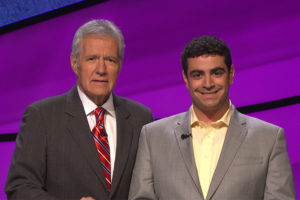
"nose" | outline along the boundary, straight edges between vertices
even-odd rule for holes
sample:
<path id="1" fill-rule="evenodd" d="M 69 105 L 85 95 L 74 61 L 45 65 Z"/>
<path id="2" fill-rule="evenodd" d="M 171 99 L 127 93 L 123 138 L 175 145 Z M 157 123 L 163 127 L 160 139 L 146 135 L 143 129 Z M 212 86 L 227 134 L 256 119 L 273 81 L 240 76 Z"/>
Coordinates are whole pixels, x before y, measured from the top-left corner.
<path id="1" fill-rule="evenodd" d="M 204 78 L 203 87 L 209 90 L 214 88 L 215 85 L 214 82 L 213 78 L 209 75 L 206 75 Z"/>
<path id="2" fill-rule="evenodd" d="M 99 59 L 96 66 L 96 73 L 100 74 L 101 75 L 107 74 L 106 73 L 106 64 L 103 58 L 99 58 Z"/>

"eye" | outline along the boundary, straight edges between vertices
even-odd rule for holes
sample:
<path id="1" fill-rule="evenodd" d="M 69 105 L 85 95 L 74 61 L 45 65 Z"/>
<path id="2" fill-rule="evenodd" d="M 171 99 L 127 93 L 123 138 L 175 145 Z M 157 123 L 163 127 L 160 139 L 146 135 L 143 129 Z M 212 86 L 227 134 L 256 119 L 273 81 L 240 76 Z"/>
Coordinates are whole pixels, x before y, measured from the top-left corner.
<path id="1" fill-rule="evenodd" d="M 218 77 L 222 76 L 225 72 L 222 70 L 217 70 L 213 72 L 213 75 L 217 77 Z"/>
<path id="2" fill-rule="evenodd" d="M 190 76 L 192 77 L 190 78 L 196 79 L 200 79 L 203 75 L 203 73 L 199 72 L 192 72 Z"/>
<path id="3" fill-rule="evenodd" d="M 88 57 L 87 60 L 88 61 L 92 61 L 96 60 L 97 57 L 93 56 L 92 57 Z"/>
<path id="4" fill-rule="evenodd" d="M 110 56 L 108 57 L 106 57 L 105 60 L 111 63 L 117 64 L 118 63 L 118 59 L 114 57 Z"/>
<path id="5" fill-rule="evenodd" d="M 196 73 L 192 74 L 192 77 L 199 77 L 200 75 L 200 73 Z"/>

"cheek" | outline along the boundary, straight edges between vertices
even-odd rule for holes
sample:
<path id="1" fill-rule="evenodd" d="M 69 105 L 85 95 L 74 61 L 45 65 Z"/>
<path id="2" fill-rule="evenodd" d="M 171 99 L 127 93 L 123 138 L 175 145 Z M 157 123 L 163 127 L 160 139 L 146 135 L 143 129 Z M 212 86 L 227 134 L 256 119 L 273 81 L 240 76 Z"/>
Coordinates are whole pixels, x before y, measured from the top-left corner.
<path id="1" fill-rule="evenodd" d="M 115 69 L 110 71 L 110 76 L 112 80 L 116 80 L 119 74 L 119 70 Z"/>
<path id="2" fill-rule="evenodd" d="M 201 82 L 199 81 L 190 81 L 189 84 L 190 89 L 192 90 L 196 90 L 196 89 L 201 87 Z"/>
<path id="3" fill-rule="evenodd" d="M 226 79 L 220 79 L 215 81 L 215 84 L 220 86 L 224 88 L 228 87 L 230 83 L 230 81 L 227 77 Z"/>
<path id="4" fill-rule="evenodd" d="M 93 68 L 91 67 L 84 67 L 86 68 L 82 68 L 81 72 L 82 76 L 89 77 L 93 74 Z"/>
<path id="5" fill-rule="evenodd" d="M 80 75 L 79 79 L 80 77 L 81 82 L 86 83 L 90 82 L 88 81 L 92 79 L 92 76 L 90 72 L 86 70 L 80 70 L 79 73 L 79 77 Z"/>

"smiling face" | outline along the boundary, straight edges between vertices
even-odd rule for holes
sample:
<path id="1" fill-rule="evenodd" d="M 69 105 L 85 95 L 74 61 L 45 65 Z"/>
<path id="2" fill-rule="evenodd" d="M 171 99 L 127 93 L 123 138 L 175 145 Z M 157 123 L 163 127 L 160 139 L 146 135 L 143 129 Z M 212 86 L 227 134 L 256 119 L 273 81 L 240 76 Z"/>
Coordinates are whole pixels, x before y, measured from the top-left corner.
<path id="1" fill-rule="evenodd" d="M 229 107 L 229 88 L 233 81 L 234 70 L 232 66 L 230 72 L 229 72 L 224 60 L 224 56 L 214 55 L 204 55 L 193 58 L 187 58 L 188 65 L 187 74 L 186 76 L 183 71 L 183 76 L 187 89 L 188 89 L 192 99 L 194 109 L 196 113 L 219 113 L 224 114 Z"/>
<path id="2" fill-rule="evenodd" d="M 107 36 L 100 36 L 90 35 L 84 37 L 82 41 L 79 57 L 77 60 L 74 55 L 71 55 L 71 65 L 73 70 L 77 77 L 77 83 L 81 91 L 85 93 L 94 103 L 100 106 L 107 100 L 113 89 L 120 71 L 121 62 L 118 56 L 118 44 L 114 38 Z"/>

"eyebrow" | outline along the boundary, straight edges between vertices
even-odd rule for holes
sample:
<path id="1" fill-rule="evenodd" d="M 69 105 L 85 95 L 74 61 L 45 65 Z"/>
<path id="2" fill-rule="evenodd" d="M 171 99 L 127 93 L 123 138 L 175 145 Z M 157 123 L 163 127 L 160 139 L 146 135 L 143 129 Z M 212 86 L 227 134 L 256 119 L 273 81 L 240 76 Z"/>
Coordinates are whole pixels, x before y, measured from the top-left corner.
<path id="1" fill-rule="evenodd" d="M 86 58 L 99 58 L 99 56 L 95 54 L 89 54 L 91 55 L 86 55 Z"/>
<path id="2" fill-rule="evenodd" d="M 106 55 L 108 56 L 104 56 L 104 58 L 107 58 L 114 59 L 118 60 L 118 57 L 114 56 Z"/>
<path id="3" fill-rule="evenodd" d="M 224 67 L 216 67 L 210 70 L 211 73 L 214 73 L 220 70 L 224 72 L 226 71 Z"/>
<path id="4" fill-rule="evenodd" d="M 216 66 L 218 67 L 214 67 L 214 68 L 210 70 L 210 73 L 214 73 L 220 70 L 224 72 L 227 71 L 223 68 L 225 67 Z M 202 70 L 197 69 L 190 71 L 189 75 L 190 74 L 191 75 L 194 73 L 204 73 L 204 71 Z"/>
<path id="5" fill-rule="evenodd" d="M 190 71 L 189 75 L 191 75 L 195 73 L 204 73 L 204 71 L 202 70 L 197 69 Z"/>

